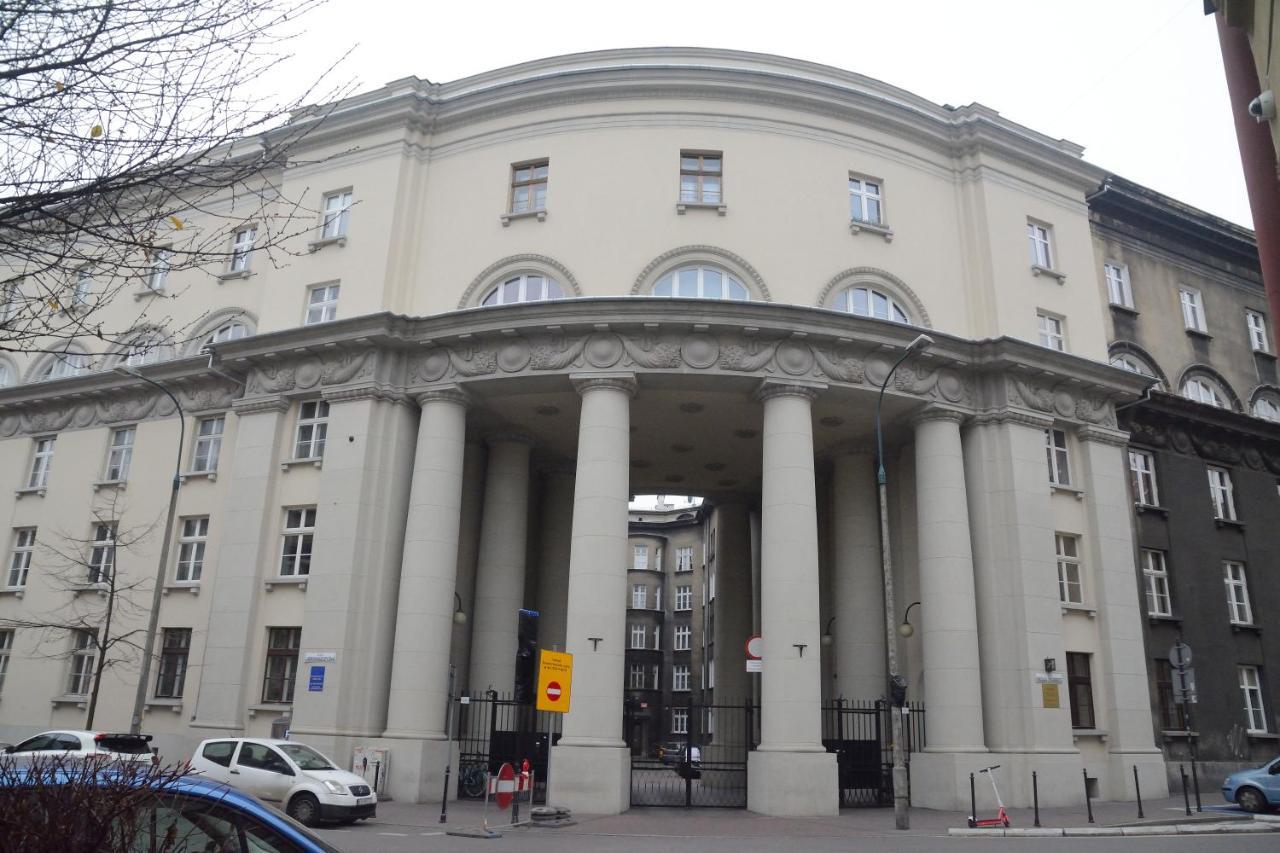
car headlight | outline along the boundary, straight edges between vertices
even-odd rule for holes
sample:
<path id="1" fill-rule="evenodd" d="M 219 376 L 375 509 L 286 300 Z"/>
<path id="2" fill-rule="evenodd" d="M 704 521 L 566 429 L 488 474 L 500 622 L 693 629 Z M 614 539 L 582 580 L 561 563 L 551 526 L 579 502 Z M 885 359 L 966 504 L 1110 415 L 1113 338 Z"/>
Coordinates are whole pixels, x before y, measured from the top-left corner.
<path id="1" fill-rule="evenodd" d="M 332 780 L 323 780 L 323 784 L 330 793 L 337 794 L 346 794 L 347 792 L 346 788 L 341 784 Z"/>

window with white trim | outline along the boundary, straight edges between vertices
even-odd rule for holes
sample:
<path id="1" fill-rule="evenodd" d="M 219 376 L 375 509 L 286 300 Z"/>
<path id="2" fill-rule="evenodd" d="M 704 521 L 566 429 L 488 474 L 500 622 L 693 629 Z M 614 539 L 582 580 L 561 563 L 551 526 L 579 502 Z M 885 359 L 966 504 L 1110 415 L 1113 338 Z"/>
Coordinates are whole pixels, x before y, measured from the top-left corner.
<path id="1" fill-rule="evenodd" d="M 137 336 L 129 344 L 123 360 L 124 367 L 137 367 L 156 363 L 167 357 L 165 341 L 159 335 L 152 333 Z"/>
<path id="2" fill-rule="evenodd" d="M 564 298 L 564 290 L 554 279 L 538 273 L 524 273 L 507 279 L 487 292 L 480 301 L 480 306 L 491 306 L 555 300 Z"/>
<path id="3" fill-rule="evenodd" d="M 1067 438 L 1064 430 L 1049 428 L 1044 430 L 1049 478 L 1050 485 L 1070 486 L 1071 482 Z"/>
<path id="4" fill-rule="evenodd" d="M 1110 304 L 1126 308 L 1132 309 L 1134 305 L 1127 264 L 1107 263 L 1104 266 L 1104 276 L 1106 280 Z"/>
<path id="5" fill-rule="evenodd" d="M 1145 593 L 1147 612 L 1148 616 L 1172 616 L 1171 600 L 1165 552 L 1152 549 L 1141 549 L 1141 560 L 1145 586 Z"/>
<path id="6" fill-rule="evenodd" d="M 673 650 L 678 651 L 686 651 L 690 650 L 691 634 L 691 626 L 687 625 L 674 625 L 673 644 Z"/>
<path id="7" fill-rule="evenodd" d="M 303 325 L 310 325 L 333 321 L 336 317 L 336 313 L 340 290 L 340 284 L 330 284 L 311 287 L 308 291 L 307 309 Z"/>
<path id="8" fill-rule="evenodd" d="M 1216 519 L 1233 521 L 1237 519 L 1232 478 L 1228 469 L 1215 466 L 1208 466 L 1207 471 L 1211 500 L 1213 504 Z"/>
<path id="9" fill-rule="evenodd" d="M 35 445 L 33 459 L 27 484 L 28 489 L 47 489 L 56 440 L 56 435 L 35 439 Z"/>
<path id="10" fill-rule="evenodd" d="M 633 564 L 632 568 L 638 570 L 647 570 L 649 566 L 648 559 L 648 547 L 645 545 L 633 545 Z"/>
<path id="11" fill-rule="evenodd" d="M 92 294 L 93 278 L 93 272 L 91 268 L 83 267 L 76 270 L 74 276 L 74 282 L 72 286 L 71 305 L 72 309 L 80 309 L 88 306 Z"/>
<path id="12" fill-rule="evenodd" d="M 7 589 L 21 589 L 26 586 L 35 548 L 37 527 L 14 528 L 14 543 L 6 585 Z"/>
<path id="13" fill-rule="evenodd" d="M 329 403 L 323 400 L 318 401 L 307 401 L 300 404 L 295 436 L 294 459 L 301 460 L 323 458 L 327 433 L 327 420 L 329 413 Z"/>
<path id="14" fill-rule="evenodd" d="M 348 228 L 353 196 L 351 191 L 341 191 L 325 195 L 323 201 L 323 213 L 321 229 L 321 240 L 337 239 L 346 236 Z"/>
<path id="15" fill-rule="evenodd" d="M 114 429 L 111 434 L 106 463 L 104 479 L 108 482 L 124 481 L 128 479 L 136 430 L 133 426 Z"/>
<path id="16" fill-rule="evenodd" d="M 149 269 L 146 281 L 146 286 L 148 290 L 159 293 L 164 291 L 167 278 L 172 266 L 172 251 L 168 248 L 157 248 L 154 253 Z"/>
<path id="17" fill-rule="evenodd" d="M 677 548 L 677 559 L 676 572 L 688 572 L 693 570 L 693 546 L 682 546 Z"/>
<path id="18" fill-rule="evenodd" d="M 631 607 L 635 609 L 645 609 L 647 602 L 647 590 L 644 584 L 634 584 L 632 588 Z"/>
<path id="19" fill-rule="evenodd" d="M 1216 384 L 1206 378 L 1193 376 L 1186 379 L 1182 387 L 1182 396 L 1193 401 L 1219 408 L 1228 408 L 1225 395 L 1217 388 Z"/>
<path id="20" fill-rule="evenodd" d="M 653 650 L 661 650 L 661 642 L 662 628 L 660 625 L 653 628 Z"/>
<path id="21" fill-rule="evenodd" d="M 894 298 L 881 290 L 864 286 L 854 286 L 843 290 L 837 298 L 836 307 L 851 314 L 902 323 L 909 323 L 908 314 Z"/>
<path id="22" fill-rule="evenodd" d="M 72 640 L 71 666 L 67 692 L 68 695 L 88 695 L 92 685 L 97 650 L 96 645 L 96 633 L 90 630 L 74 630 Z"/>
<path id="23" fill-rule="evenodd" d="M 630 664 L 628 672 L 628 689 L 646 689 L 646 672 L 643 664 Z"/>
<path id="24" fill-rule="evenodd" d="M 231 255 L 229 266 L 229 272 L 247 272 L 250 267 L 250 263 L 257 234 L 257 226 L 246 226 L 235 231 L 233 237 Z"/>
<path id="25" fill-rule="evenodd" d="M 225 416 L 218 415 L 198 419 L 192 459 L 192 471 L 200 473 L 215 472 L 218 466 L 222 438 L 225 427 Z"/>
<path id="26" fill-rule="evenodd" d="M 1259 312 L 1251 310 L 1246 310 L 1246 324 L 1251 347 L 1256 352 L 1269 353 L 1269 346 L 1265 316 Z"/>
<path id="27" fill-rule="evenodd" d="M 882 225 L 882 190 L 880 181 L 850 175 L 848 185 L 850 208 L 850 217 L 852 221 L 877 225 Z"/>
<path id="28" fill-rule="evenodd" d="M 1156 375 L 1153 369 L 1140 359 L 1128 353 L 1118 353 L 1110 357 L 1109 362 L 1111 365 L 1143 376 L 1155 377 Z M 1163 385 L 1157 385 L 1158 389 Z"/>
<path id="29" fill-rule="evenodd" d="M 0 692 L 2 692 L 12 650 L 15 631 L 14 629 L 0 629 Z"/>
<path id="30" fill-rule="evenodd" d="M 1142 505 L 1151 506 L 1159 506 L 1159 499 L 1153 454 L 1146 451 L 1130 449 L 1128 453 L 1130 480 L 1135 502 Z"/>
<path id="31" fill-rule="evenodd" d="M 1232 624 L 1249 626 L 1254 624 L 1252 611 L 1248 588 L 1246 570 L 1244 564 L 1236 561 L 1224 561 L 1224 580 L 1229 611 L 1229 617 Z"/>
<path id="32" fill-rule="evenodd" d="M 1206 331 L 1205 315 L 1200 292 L 1192 288 L 1182 287 L 1178 291 L 1185 329 L 1202 333 Z"/>
<path id="33" fill-rule="evenodd" d="M 1056 351 L 1066 351 L 1065 338 L 1065 324 L 1063 318 L 1043 312 L 1038 312 L 1037 317 L 1039 340 L 1040 345 Z"/>
<path id="34" fill-rule="evenodd" d="M 515 214 L 535 212 L 545 210 L 549 175 L 549 160 L 544 160 L 512 165 L 509 213 Z"/>
<path id="35" fill-rule="evenodd" d="M 309 576 L 317 514 L 317 508 L 313 506 L 286 509 L 282 536 L 282 553 L 280 567 L 280 576 L 285 577 Z"/>
<path id="36" fill-rule="evenodd" d="M 656 691 L 660 689 L 660 668 L 658 664 L 653 664 L 650 671 L 651 675 L 651 689 Z"/>
<path id="37" fill-rule="evenodd" d="M 180 522 L 179 550 L 175 578 L 179 582 L 197 582 L 201 579 L 209 528 L 209 516 L 183 518 Z"/>
<path id="38" fill-rule="evenodd" d="M 1238 666 L 1239 681 L 1249 733 L 1261 734 L 1268 731 L 1259 669 L 1255 666 Z"/>
<path id="39" fill-rule="evenodd" d="M 247 336 L 248 328 L 246 324 L 237 320 L 230 320 L 221 324 L 206 336 L 202 344 L 201 352 L 205 352 L 210 344 L 239 339 Z"/>
<path id="40" fill-rule="evenodd" d="M 41 368 L 36 377 L 36 381 L 52 380 L 83 375 L 88 371 L 89 359 L 88 354 L 69 349 L 67 351 L 53 354 Z"/>
<path id="41" fill-rule="evenodd" d="M 1073 535 L 1055 534 L 1060 601 L 1064 603 L 1083 604 L 1081 572 L 1079 553 L 1079 538 Z"/>
<path id="42" fill-rule="evenodd" d="M 114 572 L 116 551 L 116 522 L 99 522 L 94 525 L 92 541 L 90 543 L 87 584 L 109 583 Z"/>
<path id="43" fill-rule="evenodd" d="M 1030 261 L 1032 265 L 1046 269 L 1053 269 L 1053 255 L 1051 245 L 1051 229 L 1048 225 L 1028 220 L 1027 227 L 1030 255 Z"/>
<path id="44" fill-rule="evenodd" d="M 1268 393 L 1261 393 L 1255 399 L 1253 405 L 1253 416 L 1273 422 L 1280 422 L 1280 405 L 1274 396 Z"/>
<path id="45" fill-rule="evenodd" d="M 691 204 L 722 204 L 723 161 L 721 152 L 680 151 L 680 202 Z"/>
<path id="46" fill-rule="evenodd" d="M 674 611 L 688 611 L 692 609 L 692 585 L 677 585 L 675 592 L 675 598 Z"/>
<path id="47" fill-rule="evenodd" d="M 737 278 L 725 271 L 715 267 L 700 265 L 694 265 L 679 268 L 660 277 L 654 285 L 651 292 L 653 296 L 668 297 L 723 299 L 738 301 L 746 301 L 750 299 L 749 291 Z"/>
<path id="48" fill-rule="evenodd" d="M 687 691 L 691 688 L 689 684 L 690 678 L 690 666 L 686 664 L 674 664 L 672 670 L 672 691 Z"/>
<path id="49" fill-rule="evenodd" d="M 646 644 L 647 632 L 644 625 L 640 624 L 632 624 L 629 629 L 630 639 L 630 643 L 629 648 L 633 649 L 642 650 L 646 648 Z"/>
<path id="50" fill-rule="evenodd" d="M 683 708 L 673 708 L 671 712 L 671 734 L 688 734 L 688 710 Z"/>

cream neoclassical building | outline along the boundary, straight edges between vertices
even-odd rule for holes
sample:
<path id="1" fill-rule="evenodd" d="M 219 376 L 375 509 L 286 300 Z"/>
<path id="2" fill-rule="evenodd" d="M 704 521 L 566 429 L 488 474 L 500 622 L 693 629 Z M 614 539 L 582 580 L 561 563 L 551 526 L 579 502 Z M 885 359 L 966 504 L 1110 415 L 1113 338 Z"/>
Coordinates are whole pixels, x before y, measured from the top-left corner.
<path id="1" fill-rule="evenodd" d="M 1138 398 L 1147 380 L 1107 365 L 1107 334 L 1085 198 L 1105 176 L 1073 145 L 1016 125 L 984 106 L 943 107 L 857 74 L 778 57 L 683 49 L 612 51 L 542 60 L 441 85 L 410 77 L 338 104 L 278 178 L 280 196 L 326 212 L 279 265 L 252 253 L 252 222 L 227 228 L 230 268 L 182 273 L 109 309 L 124 318 L 145 300 L 180 292 L 165 310 L 200 333 L 135 356 L 145 374 L 180 396 L 185 422 L 153 387 L 106 369 L 129 356 L 84 345 L 83 356 L 5 363 L 14 384 L 0 390 L 0 512 L 8 518 L 10 561 L 0 620 L 102 604 L 94 585 L 55 583 L 54 545 L 163 521 L 179 427 L 186 432 L 177 523 L 160 618 L 163 640 L 144 725 L 171 758 L 185 757 L 203 737 L 266 732 L 283 716 L 296 736 L 347 762 L 356 746 L 388 748 L 394 797 L 430 801 L 441 792 L 449 666 L 473 692 L 512 686 L 518 607 L 542 612 L 541 644 L 575 654 L 572 706 L 550 758 L 551 800 L 590 813 L 628 808 L 632 757 L 623 742 L 630 494 L 699 494 L 720 510 L 717 627 L 717 695 L 759 693 L 759 740 L 746 765 L 749 808 L 771 814 L 834 814 L 839 791 L 835 756 L 824 750 L 820 705 L 836 697 L 875 699 L 885 693 L 885 636 L 873 451 L 876 394 L 890 367 L 923 330 L 935 341 L 893 375 L 883 404 L 897 620 L 911 601 L 916 634 L 896 647 L 913 699 L 927 708 L 927 742 L 910 757 L 913 802 L 951 809 L 967 803 L 969 772 L 1001 763 L 1016 805 L 1028 800 L 1033 769 L 1045 804 L 1081 801 L 1083 769 L 1105 798 L 1132 798 L 1135 766 L 1148 793 L 1164 785 L 1163 760 L 1153 741 L 1117 406 Z M 0 738 L 83 724 L 87 666 L 71 635 L 6 628 Z M 1063 671 L 1068 653 L 1087 656 L 1096 728 L 1073 730 Z M 127 726 L 137 663 L 107 670 L 95 725 Z M 117 553 L 117 570 L 150 588 L 160 530 Z M 759 628 L 764 671 L 750 677 L 730 647 Z M 188 211 L 195 228 L 224 227 L 215 219 Z M 320 690 L 308 679 L 316 660 L 326 667 Z"/>

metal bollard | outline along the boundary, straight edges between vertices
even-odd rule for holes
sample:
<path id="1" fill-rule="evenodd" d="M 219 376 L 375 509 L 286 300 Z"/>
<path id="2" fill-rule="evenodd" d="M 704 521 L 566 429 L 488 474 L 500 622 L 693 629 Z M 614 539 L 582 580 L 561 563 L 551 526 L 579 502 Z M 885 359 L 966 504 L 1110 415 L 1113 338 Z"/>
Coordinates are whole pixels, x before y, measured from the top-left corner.
<path id="1" fill-rule="evenodd" d="M 1184 798 L 1185 812 L 1186 816 L 1191 816 L 1190 802 L 1188 790 L 1188 781 L 1184 765 L 1180 764 L 1179 768 L 1181 779 Z"/>
<path id="2" fill-rule="evenodd" d="M 1032 774 L 1033 790 L 1034 820 L 1034 826 L 1038 828 L 1041 826 L 1040 820 L 1038 796 L 1038 783 L 1037 772 L 1033 770 Z"/>
<path id="3" fill-rule="evenodd" d="M 1083 769 L 1082 774 L 1084 781 L 1086 803 L 1088 818 L 1088 822 L 1091 824 L 1095 823 L 1093 812 L 1092 813 L 1091 798 L 1089 793 L 1087 769 Z"/>
<path id="4" fill-rule="evenodd" d="M 1133 770 L 1135 785 L 1135 790 L 1137 799 L 1138 817 L 1140 819 L 1144 819 L 1143 805 L 1141 795 L 1139 775 L 1137 765 L 1134 765 Z"/>
<path id="5" fill-rule="evenodd" d="M 1192 782 L 1192 789 L 1194 793 L 1196 804 L 1196 812 L 1203 812 L 1199 787 L 1197 765 L 1193 754 L 1193 759 L 1191 763 L 1192 772 L 1191 776 Z"/>
<path id="6" fill-rule="evenodd" d="M 970 824 L 972 826 L 976 820 L 976 799 L 974 773 L 970 772 L 969 776 L 971 801 Z"/>

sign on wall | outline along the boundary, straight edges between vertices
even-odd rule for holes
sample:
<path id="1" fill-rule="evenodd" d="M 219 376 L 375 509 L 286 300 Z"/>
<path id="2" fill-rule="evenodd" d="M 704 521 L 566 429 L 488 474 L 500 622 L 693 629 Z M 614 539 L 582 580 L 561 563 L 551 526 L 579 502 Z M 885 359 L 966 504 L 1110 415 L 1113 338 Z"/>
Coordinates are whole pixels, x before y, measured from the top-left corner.
<path id="1" fill-rule="evenodd" d="M 568 653 L 540 650 L 536 697 L 536 707 L 537 711 L 568 712 L 570 705 L 573 659 L 573 655 Z"/>

